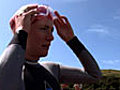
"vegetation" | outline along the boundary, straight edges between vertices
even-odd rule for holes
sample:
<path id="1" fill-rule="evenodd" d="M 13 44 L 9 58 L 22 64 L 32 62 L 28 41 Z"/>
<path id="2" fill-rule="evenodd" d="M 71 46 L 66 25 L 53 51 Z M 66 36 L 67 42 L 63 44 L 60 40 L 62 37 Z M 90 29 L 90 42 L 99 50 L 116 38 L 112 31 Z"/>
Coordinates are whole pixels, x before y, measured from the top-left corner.
<path id="1" fill-rule="evenodd" d="M 94 84 L 84 84 L 83 86 L 83 90 L 120 90 L 120 71 L 118 70 L 113 70 L 109 69 L 111 70 L 102 70 L 103 75 L 102 79 L 98 82 L 97 82 Z M 70 84 L 69 87 L 66 88 L 66 90 L 76 90 L 73 88 L 73 84 Z"/>
<path id="2" fill-rule="evenodd" d="M 83 88 L 86 90 L 120 90 L 120 71 L 116 70 L 110 70 L 112 69 L 108 70 L 102 70 L 103 76 L 103 78 L 98 82 L 94 84 L 89 85 L 91 84 L 88 85 L 88 84 L 83 85 Z"/>

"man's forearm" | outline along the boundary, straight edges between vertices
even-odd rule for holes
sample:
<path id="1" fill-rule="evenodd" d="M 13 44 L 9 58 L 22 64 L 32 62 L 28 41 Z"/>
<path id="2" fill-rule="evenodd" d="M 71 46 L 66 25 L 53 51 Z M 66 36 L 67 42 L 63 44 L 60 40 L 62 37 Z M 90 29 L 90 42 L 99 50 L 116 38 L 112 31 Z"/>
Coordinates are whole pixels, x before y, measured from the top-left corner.
<path id="1" fill-rule="evenodd" d="M 101 72 L 94 58 L 93 57 L 83 45 L 77 38 L 78 37 L 74 37 L 71 41 L 68 42 L 70 43 L 67 43 L 73 51 L 77 56 L 78 58 L 81 62 L 84 67 L 85 70 L 88 74 L 97 79 L 101 78 Z"/>
<path id="2" fill-rule="evenodd" d="M 79 55 L 78 57 L 84 67 L 85 71 L 90 75 L 95 78 L 99 80 L 100 79 L 102 75 L 99 67 L 98 66 L 98 65 L 95 60 L 92 56 L 87 50 L 83 50 Z"/>

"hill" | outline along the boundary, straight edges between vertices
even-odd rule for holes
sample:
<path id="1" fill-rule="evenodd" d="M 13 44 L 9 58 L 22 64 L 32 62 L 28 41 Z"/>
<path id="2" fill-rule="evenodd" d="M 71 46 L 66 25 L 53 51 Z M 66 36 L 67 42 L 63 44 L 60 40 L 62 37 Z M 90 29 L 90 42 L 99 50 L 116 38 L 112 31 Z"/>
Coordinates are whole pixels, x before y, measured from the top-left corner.
<path id="1" fill-rule="evenodd" d="M 114 70 L 111 69 L 107 70 L 101 70 L 103 74 L 103 76 L 114 76 L 120 78 L 120 70 Z"/>
<path id="2" fill-rule="evenodd" d="M 84 84 L 83 87 L 85 90 L 120 90 L 120 71 L 118 70 L 114 70 L 110 69 L 108 70 L 101 70 L 103 75 L 103 78 L 98 82 L 94 84 Z"/>
<path id="3" fill-rule="evenodd" d="M 103 78 L 102 76 L 102 79 L 98 82 L 97 82 L 94 84 L 84 84 L 82 85 L 83 87 L 82 86 L 83 90 L 120 90 L 120 70 L 105 69 L 103 70 L 101 70 Z M 75 85 L 71 84 L 67 87 L 67 89 L 65 90 L 76 90 L 72 87 Z"/>

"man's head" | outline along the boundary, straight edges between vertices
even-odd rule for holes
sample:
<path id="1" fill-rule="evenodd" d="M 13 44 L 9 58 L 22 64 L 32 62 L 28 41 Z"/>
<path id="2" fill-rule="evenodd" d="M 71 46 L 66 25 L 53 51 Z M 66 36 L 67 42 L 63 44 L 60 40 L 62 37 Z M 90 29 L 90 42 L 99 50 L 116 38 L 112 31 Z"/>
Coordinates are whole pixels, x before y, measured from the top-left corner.
<path id="1" fill-rule="evenodd" d="M 39 57 L 43 57 L 47 55 L 48 53 L 49 47 L 51 44 L 51 42 L 54 38 L 52 34 L 53 30 L 53 19 L 51 13 L 48 8 L 47 6 L 41 5 L 41 7 L 40 5 L 38 9 L 41 13 L 39 15 L 35 15 L 32 19 L 31 30 L 28 34 L 27 47 L 26 52 L 26 56 L 29 55 L 31 59 L 33 56 L 34 58 L 32 59 L 39 59 Z"/>
<path id="2" fill-rule="evenodd" d="M 26 59 L 34 60 L 38 60 L 40 58 L 38 57 L 43 57 L 47 55 L 48 53 L 49 47 L 53 38 L 52 31 L 53 33 L 53 17 L 52 13 L 54 13 L 50 11 L 52 10 L 49 6 L 43 5 L 39 5 L 35 8 L 34 9 L 38 10 L 36 11 L 40 13 L 32 14 L 30 19 L 28 20 L 31 21 L 30 28 L 29 33 L 28 31 L 28 36 L 26 50 Z M 14 16 L 10 21 L 11 28 L 13 31 L 14 34 L 16 30 L 16 23 L 19 23 L 19 19 L 17 22 L 16 19 L 14 17 L 18 16 L 17 15 L 21 16 L 19 15 L 24 15 L 30 12 L 29 9 L 31 9 L 30 5 L 29 8 L 25 6 L 23 6 L 22 9 L 18 10 L 18 13 L 15 15 Z M 28 23 L 24 24 L 26 28 L 26 24 Z M 27 16 L 29 16 L 28 14 Z"/>

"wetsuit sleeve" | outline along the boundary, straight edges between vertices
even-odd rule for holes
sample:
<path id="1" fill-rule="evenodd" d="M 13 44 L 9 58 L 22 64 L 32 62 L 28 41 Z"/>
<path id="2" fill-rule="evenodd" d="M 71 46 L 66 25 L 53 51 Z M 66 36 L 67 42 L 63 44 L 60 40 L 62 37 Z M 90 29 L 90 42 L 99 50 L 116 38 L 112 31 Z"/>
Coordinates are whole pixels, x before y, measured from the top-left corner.
<path id="1" fill-rule="evenodd" d="M 48 62 L 44 61 L 46 62 L 40 62 L 40 63 L 45 69 L 46 67 L 46 71 L 47 70 L 55 77 L 58 82 L 59 82 L 59 77 L 60 79 L 59 75 L 60 77 L 60 68 L 59 64 L 52 62 Z"/>
<path id="2" fill-rule="evenodd" d="M 82 64 L 84 68 L 84 71 L 78 68 L 76 68 L 65 66 L 60 65 L 60 81 L 63 83 L 93 83 L 97 81 L 101 78 L 101 72 L 98 66 L 98 65 L 95 60 L 92 56 L 83 45 L 78 39 L 79 38 L 75 37 L 69 42 L 69 45 L 67 42 L 68 45 L 73 51 L 75 53 L 79 60 Z"/>
<path id="3" fill-rule="evenodd" d="M 24 84 L 22 76 L 22 71 L 23 65 L 25 61 L 24 54 L 25 56 L 25 49 L 24 51 L 26 44 L 27 37 L 26 34 L 27 36 L 26 32 L 22 31 L 23 32 L 17 33 L 15 34 L 11 42 L 8 46 L 4 51 L 0 57 L 0 90 L 25 90 L 24 88 Z"/>

